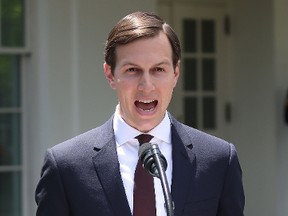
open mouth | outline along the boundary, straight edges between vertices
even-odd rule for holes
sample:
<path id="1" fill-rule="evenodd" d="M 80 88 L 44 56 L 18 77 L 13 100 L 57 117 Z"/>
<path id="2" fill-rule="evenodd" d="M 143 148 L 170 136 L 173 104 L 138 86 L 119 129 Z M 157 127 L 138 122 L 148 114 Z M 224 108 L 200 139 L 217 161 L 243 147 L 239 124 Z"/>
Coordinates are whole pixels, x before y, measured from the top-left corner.
<path id="1" fill-rule="evenodd" d="M 143 101 L 138 100 L 136 101 L 135 102 L 135 106 L 139 109 L 143 111 L 147 112 L 151 111 L 155 109 L 158 103 L 158 101 L 156 100 L 143 100 Z"/>

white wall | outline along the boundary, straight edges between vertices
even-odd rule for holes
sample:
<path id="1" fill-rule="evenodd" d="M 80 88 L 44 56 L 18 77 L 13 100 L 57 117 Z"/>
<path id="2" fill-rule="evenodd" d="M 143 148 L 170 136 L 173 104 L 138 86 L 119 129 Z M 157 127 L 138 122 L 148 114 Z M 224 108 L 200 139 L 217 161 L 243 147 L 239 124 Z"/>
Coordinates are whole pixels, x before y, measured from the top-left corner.
<path id="1" fill-rule="evenodd" d="M 277 152 L 278 156 L 277 159 L 278 169 L 277 190 L 278 194 L 277 199 L 277 215 L 279 216 L 288 215 L 288 168 L 288 124 L 285 124 L 284 119 L 283 110 L 284 102 L 288 89 L 288 29 L 287 22 L 288 14 L 287 16 L 288 1 L 278 0 L 274 0 L 274 12 L 275 16 L 274 21 L 274 41 L 275 63 L 275 74 L 276 78 L 275 95 L 276 110 L 277 114 L 276 123 L 277 145 Z"/>
<path id="2" fill-rule="evenodd" d="M 123 0 L 119 1 L 111 0 L 100 1 L 92 0 L 30 0 L 31 12 L 31 55 L 28 60 L 24 83 L 26 91 L 24 104 L 25 110 L 25 145 L 27 149 L 25 153 L 25 183 L 25 211 L 26 216 L 35 215 L 34 192 L 36 184 L 39 179 L 44 153 L 47 148 L 100 124 L 109 118 L 115 108 L 117 102 L 115 93 L 109 88 L 103 73 L 103 49 L 106 38 L 110 30 L 117 21 L 129 12 L 137 10 L 155 11 L 157 1 L 153 0 L 138 1 L 132 0 Z"/>
<path id="3" fill-rule="evenodd" d="M 287 170 L 288 162 L 288 125 L 284 123 L 284 102 L 288 89 L 288 41 L 287 12 L 288 2 L 281 0 L 227 0 L 232 20 L 232 37 L 233 43 L 232 50 L 234 62 L 231 62 L 233 70 L 234 84 L 233 92 L 234 98 L 233 106 L 234 110 L 234 121 L 232 131 L 242 162 L 243 169 L 247 202 L 246 209 L 246 215 L 264 216 L 275 215 L 279 216 L 288 215 L 288 174 Z"/>
<path id="4" fill-rule="evenodd" d="M 275 215 L 276 209 L 276 188 L 277 149 L 276 126 L 275 83 L 273 35 L 273 0 L 233 0 L 228 2 L 232 25 L 232 35 L 231 33 L 233 60 L 231 63 L 233 81 L 232 86 L 232 109 L 233 114 L 232 121 L 232 141 L 236 144 L 241 161 L 244 175 L 243 177 L 246 197 L 246 215 L 261 216 L 268 216 Z"/>

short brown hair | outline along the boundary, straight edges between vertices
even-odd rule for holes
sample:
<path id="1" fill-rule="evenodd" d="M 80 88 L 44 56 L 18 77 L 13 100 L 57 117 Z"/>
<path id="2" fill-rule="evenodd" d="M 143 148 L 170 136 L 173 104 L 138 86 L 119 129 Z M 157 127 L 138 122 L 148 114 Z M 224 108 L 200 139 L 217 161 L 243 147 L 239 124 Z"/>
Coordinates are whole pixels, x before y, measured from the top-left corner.
<path id="1" fill-rule="evenodd" d="M 115 52 L 117 45 L 124 45 L 134 41 L 138 39 L 145 38 L 153 37 L 159 34 L 161 31 L 165 33 L 171 45 L 173 55 L 172 53 L 173 66 L 176 67 L 177 64 L 181 57 L 181 49 L 179 40 L 176 34 L 172 28 L 161 18 L 157 15 L 153 13 L 147 12 L 135 12 L 126 16 L 119 21 L 114 27 L 111 31 L 106 42 L 104 56 L 105 54 L 105 62 L 110 66 L 113 74 L 116 64 L 116 59 Z"/>

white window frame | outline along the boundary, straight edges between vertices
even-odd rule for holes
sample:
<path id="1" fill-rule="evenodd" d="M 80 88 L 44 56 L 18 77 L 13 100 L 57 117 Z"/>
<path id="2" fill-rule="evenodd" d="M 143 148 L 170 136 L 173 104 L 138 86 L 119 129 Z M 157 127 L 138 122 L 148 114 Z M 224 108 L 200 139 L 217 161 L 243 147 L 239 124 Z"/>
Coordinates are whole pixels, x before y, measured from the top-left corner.
<path id="1" fill-rule="evenodd" d="M 20 208 L 21 216 L 29 216 L 29 207 L 31 200 L 29 197 L 29 171 L 27 162 L 28 160 L 28 146 L 26 141 L 27 127 L 27 119 L 25 113 L 26 108 L 25 100 L 26 95 L 25 78 L 24 76 L 27 72 L 27 57 L 29 57 L 31 53 L 29 36 L 30 22 L 30 16 L 29 18 L 30 10 L 30 0 L 23 0 L 24 4 L 24 34 L 24 47 L 3 47 L 0 43 L 0 55 L 16 55 L 20 56 L 20 83 L 21 87 L 20 91 L 21 103 L 19 108 L 0 108 L 0 114 L 7 113 L 18 113 L 21 115 L 20 132 L 20 147 L 21 161 L 19 165 L 14 165 L 0 166 L 0 173 L 5 172 L 16 172 L 20 171 L 21 175 L 21 203 Z M 0 40 L 1 38 L 1 31 L 0 33 Z"/>
<path id="2" fill-rule="evenodd" d="M 215 130 L 203 129 L 201 123 L 197 128 L 208 133 L 215 135 L 219 137 L 224 137 L 226 136 L 224 128 L 226 123 L 224 118 L 224 114 L 225 90 L 227 87 L 223 85 L 223 82 L 220 85 L 220 81 L 224 80 L 226 74 L 225 67 L 226 61 L 225 63 L 224 57 L 219 55 L 219 54 L 223 52 L 218 51 L 220 46 L 222 50 L 225 46 L 223 40 L 225 36 L 222 28 L 219 25 L 216 29 L 216 35 L 218 36 L 220 33 L 224 37 L 217 37 L 221 40 L 217 42 L 216 47 L 217 52 L 211 56 L 218 58 L 217 59 L 216 68 L 217 85 L 216 86 L 217 95 L 216 108 L 216 115 L 217 127 Z M 183 4 L 179 3 L 174 5 L 173 10 L 173 21 L 174 27 L 177 32 L 182 44 L 183 44 L 182 37 L 182 31 L 181 22 L 183 17 L 187 15 L 187 19 L 192 12 L 192 16 L 197 16 L 202 17 L 206 19 L 213 19 L 217 20 L 217 23 L 224 23 L 220 21 L 224 18 L 224 11 L 225 6 L 222 4 L 217 5 L 211 4 Z M 201 99 L 203 95 L 208 96 L 212 94 L 208 92 L 202 93 L 185 91 L 182 87 L 183 85 L 183 76 L 180 76 L 177 86 L 176 90 L 174 92 L 174 98 L 172 102 L 172 112 L 180 121 L 184 121 L 185 117 L 184 115 L 183 98 L 186 96 L 196 96 Z M 183 55 L 182 61 L 186 57 L 193 55 L 188 53 L 182 53 Z M 199 102 L 198 104 L 198 117 L 202 117 L 201 109 L 199 109 Z M 205 56 L 209 57 L 212 54 L 202 54 L 202 57 Z M 201 13 L 202 10 L 205 10 L 205 13 Z M 222 71 L 221 74 L 218 72 Z"/>

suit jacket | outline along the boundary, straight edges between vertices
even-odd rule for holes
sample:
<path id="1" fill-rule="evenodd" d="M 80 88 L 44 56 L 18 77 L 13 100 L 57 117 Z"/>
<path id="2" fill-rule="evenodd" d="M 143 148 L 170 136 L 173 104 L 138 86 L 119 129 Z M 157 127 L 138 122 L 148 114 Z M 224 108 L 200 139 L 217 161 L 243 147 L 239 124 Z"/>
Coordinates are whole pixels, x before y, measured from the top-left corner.
<path id="1" fill-rule="evenodd" d="M 114 134 L 112 126 L 113 117 L 101 126 L 55 146 L 47 150 L 41 174 L 41 178 L 36 189 L 35 197 L 38 205 L 36 216 L 132 216 L 131 212 L 129 207 L 120 173 Z M 172 146 L 173 167 L 171 192 L 175 207 L 175 216 L 243 216 L 244 202 L 244 195 L 242 183 L 242 173 L 234 146 L 221 139 L 214 137 L 182 124 L 170 116 L 172 131 Z"/>

